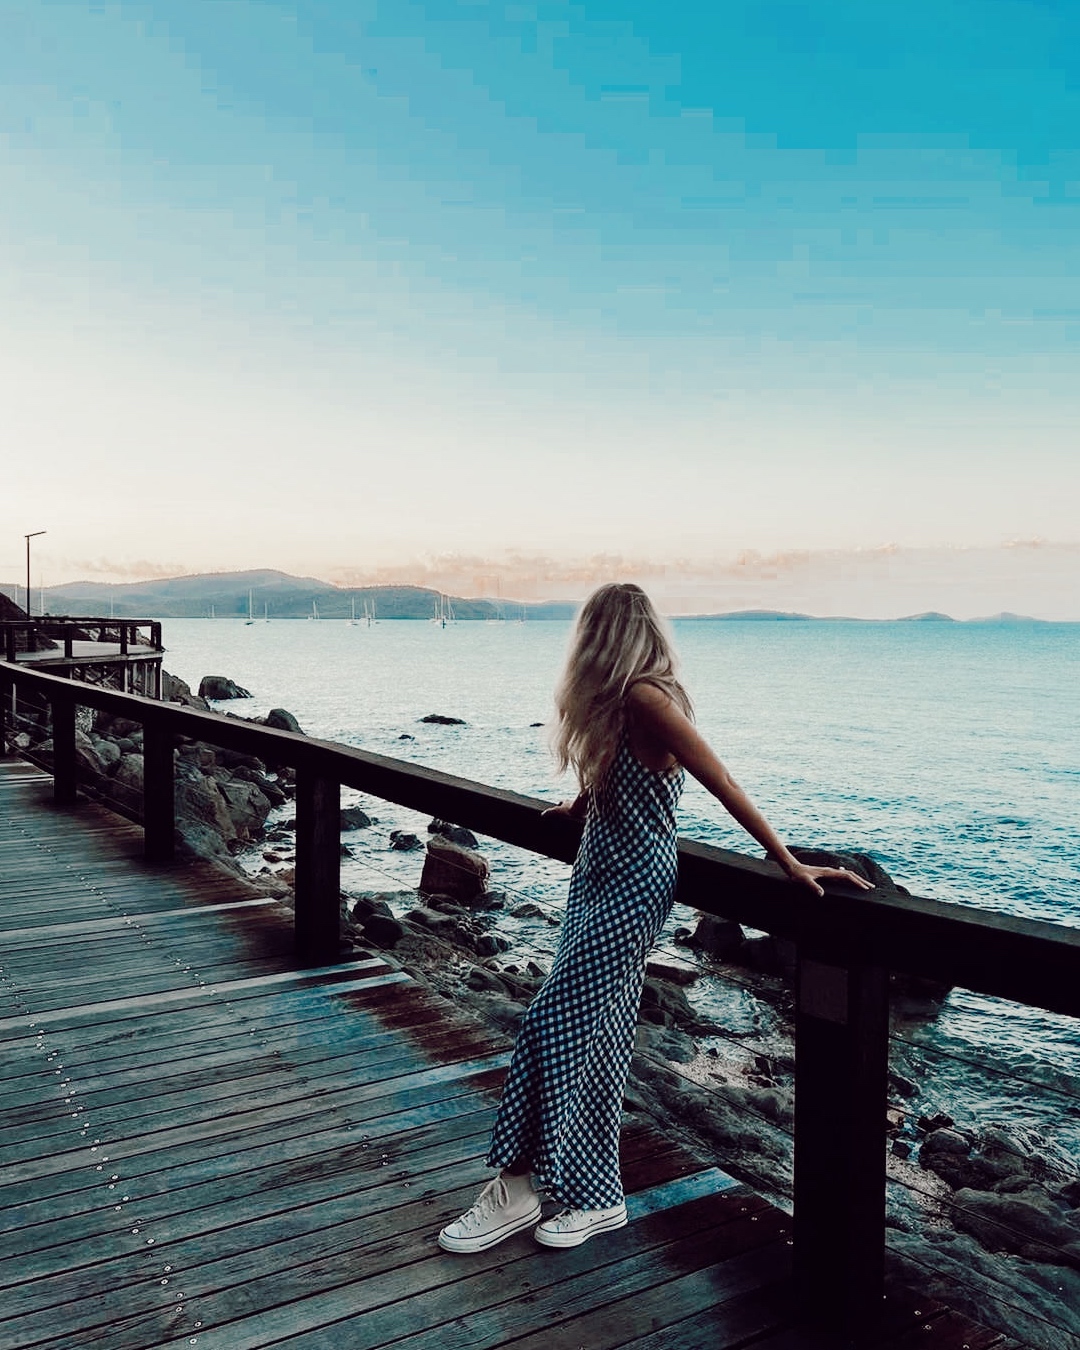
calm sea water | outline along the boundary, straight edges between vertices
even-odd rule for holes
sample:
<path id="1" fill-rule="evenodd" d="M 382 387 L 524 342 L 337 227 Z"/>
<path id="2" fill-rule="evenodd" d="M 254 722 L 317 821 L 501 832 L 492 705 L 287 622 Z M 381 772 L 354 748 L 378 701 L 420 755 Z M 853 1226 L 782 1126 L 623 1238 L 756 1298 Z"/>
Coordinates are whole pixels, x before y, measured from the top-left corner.
<path id="1" fill-rule="evenodd" d="M 900 882 L 921 895 L 1080 926 L 1080 625 L 769 623 L 682 620 L 674 624 L 685 682 L 695 700 L 699 727 L 790 844 L 868 851 Z M 277 705 L 293 711 L 307 732 L 549 799 L 572 793 L 553 778 L 543 727 L 569 635 L 567 624 L 381 622 L 371 626 L 326 622 L 168 620 L 166 668 L 196 687 L 202 674 L 226 674 L 253 694 L 231 709 L 256 716 Z M 1044 1107 L 1020 1100 L 999 1072 L 1004 1065 L 1045 1087 L 1080 1091 L 1080 1029 L 1066 1020 L 956 992 L 932 1027 L 913 1033 L 916 1041 L 994 1066 L 983 1070 L 938 1056 L 931 1069 L 937 1093 L 950 1106 L 979 1079 L 981 1110 L 1015 1110 L 1059 1145 L 1080 1139 L 1080 1120 L 1070 1099 L 1050 1097 Z M 371 801 L 378 828 L 349 837 L 357 857 L 344 866 L 343 885 L 365 890 L 416 886 L 420 857 L 388 850 L 389 828 L 422 830 L 426 822 L 387 804 Z M 497 884 L 511 899 L 559 906 L 565 893 L 566 869 L 485 840 Z M 689 783 L 680 821 L 685 835 L 754 853 L 757 847 L 697 784 Z M 514 935 L 550 951 L 553 930 L 541 922 L 516 924 Z M 463 718 L 465 727 L 439 727 L 418 720 L 432 711 Z"/>

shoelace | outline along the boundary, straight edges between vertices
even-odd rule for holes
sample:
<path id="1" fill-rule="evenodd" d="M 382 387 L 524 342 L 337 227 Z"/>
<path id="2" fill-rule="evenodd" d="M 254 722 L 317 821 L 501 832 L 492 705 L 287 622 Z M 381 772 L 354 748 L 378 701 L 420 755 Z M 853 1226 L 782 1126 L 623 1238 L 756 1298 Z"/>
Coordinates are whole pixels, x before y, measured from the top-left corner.
<path id="1" fill-rule="evenodd" d="M 483 1188 L 475 1204 L 461 1216 L 460 1222 L 463 1228 L 467 1230 L 478 1226 L 498 1209 L 507 1207 L 509 1200 L 509 1192 L 501 1176 L 497 1176 Z"/>
<path id="2" fill-rule="evenodd" d="M 576 1226 L 578 1222 L 584 1220 L 584 1211 L 580 1209 L 565 1209 L 551 1219 L 545 1226 L 553 1228 L 560 1232 Z"/>

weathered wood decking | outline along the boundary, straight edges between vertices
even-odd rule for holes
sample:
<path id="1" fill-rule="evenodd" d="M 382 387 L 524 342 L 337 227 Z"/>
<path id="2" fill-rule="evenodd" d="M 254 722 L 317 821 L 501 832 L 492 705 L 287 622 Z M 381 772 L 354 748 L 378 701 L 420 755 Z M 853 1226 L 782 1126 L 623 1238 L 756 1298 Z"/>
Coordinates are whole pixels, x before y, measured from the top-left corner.
<path id="1" fill-rule="evenodd" d="M 625 1131 L 624 1164 L 632 1223 L 570 1252 L 540 1251 L 527 1233 L 475 1258 L 445 1256 L 434 1244 L 435 1231 L 468 1204 L 485 1172 L 482 1159 L 506 1050 L 377 956 L 312 971 L 294 968 L 291 929 L 271 902 L 238 896 L 238 888 L 196 868 L 152 872 L 141 862 L 141 832 L 94 805 L 67 814 L 49 804 L 50 780 L 24 764 L 5 761 L 0 773 L 0 1347 L 44 1346 L 128 1350 L 194 1345 L 228 1350 L 494 1347 L 662 1350 L 808 1350 L 823 1343 L 793 1329 L 788 1304 L 788 1217 L 642 1124 Z M 899 1298 L 872 1344 L 892 1350 L 1003 1347 L 1006 1341 L 930 1304 Z"/>

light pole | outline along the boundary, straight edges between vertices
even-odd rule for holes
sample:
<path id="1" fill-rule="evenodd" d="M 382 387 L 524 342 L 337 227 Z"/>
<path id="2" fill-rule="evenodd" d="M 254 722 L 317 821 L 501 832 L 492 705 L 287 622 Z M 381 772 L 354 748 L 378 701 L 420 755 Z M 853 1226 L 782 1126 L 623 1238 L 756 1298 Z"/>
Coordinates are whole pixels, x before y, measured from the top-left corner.
<path id="1" fill-rule="evenodd" d="M 48 531 L 43 530 L 29 533 L 24 536 L 26 541 L 26 607 L 27 617 L 31 618 L 31 590 L 30 539 L 43 535 Z"/>

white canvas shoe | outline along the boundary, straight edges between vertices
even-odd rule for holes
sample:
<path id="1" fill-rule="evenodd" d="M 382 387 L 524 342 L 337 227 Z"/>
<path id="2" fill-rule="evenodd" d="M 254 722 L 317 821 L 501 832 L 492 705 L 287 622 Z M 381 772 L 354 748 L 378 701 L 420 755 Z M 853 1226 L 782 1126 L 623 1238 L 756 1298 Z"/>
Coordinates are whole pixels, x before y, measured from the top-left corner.
<path id="1" fill-rule="evenodd" d="M 625 1203 L 606 1209 L 590 1210 L 569 1208 L 539 1224 L 534 1233 L 536 1240 L 543 1245 L 558 1248 L 567 1248 L 579 1245 L 596 1233 L 617 1229 L 627 1225 L 628 1219 Z"/>
<path id="2" fill-rule="evenodd" d="M 536 1223 L 542 1212 L 541 1201 L 529 1180 L 526 1186 L 509 1184 L 499 1175 L 485 1186 L 474 1205 L 459 1217 L 442 1229 L 438 1236 L 438 1245 L 444 1250 L 456 1253 L 470 1253 L 483 1251 L 515 1233 Z"/>

